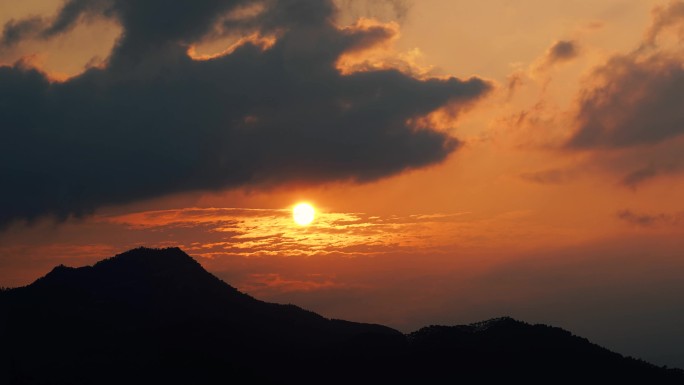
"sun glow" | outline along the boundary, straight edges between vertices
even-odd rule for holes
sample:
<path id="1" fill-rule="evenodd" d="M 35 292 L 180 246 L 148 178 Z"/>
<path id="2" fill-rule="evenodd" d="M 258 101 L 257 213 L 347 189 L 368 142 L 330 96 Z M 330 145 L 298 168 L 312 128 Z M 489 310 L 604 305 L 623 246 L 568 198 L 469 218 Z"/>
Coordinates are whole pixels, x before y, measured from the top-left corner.
<path id="1" fill-rule="evenodd" d="M 313 206 L 307 203 L 300 203 L 295 205 L 293 209 L 293 218 L 296 223 L 301 226 L 306 226 L 310 224 L 314 220 L 315 216 L 315 210 Z"/>

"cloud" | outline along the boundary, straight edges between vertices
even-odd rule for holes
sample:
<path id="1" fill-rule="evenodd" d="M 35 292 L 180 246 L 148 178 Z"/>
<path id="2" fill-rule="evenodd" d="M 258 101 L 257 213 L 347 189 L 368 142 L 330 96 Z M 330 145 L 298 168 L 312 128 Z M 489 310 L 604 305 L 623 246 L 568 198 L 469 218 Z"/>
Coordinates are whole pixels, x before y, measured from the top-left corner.
<path id="1" fill-rule="evenodd" d="M 462 248 L 473 230 L 464 229 L 467 217 L 464 213 L 379 217 L 361 213 L 350 213 L 318 212 L 315 220 L 310 227 L 300 227 L 293 222 L 291 209 L 187 208 L 174 210 L 147 211 L 116 216 L 96 216 L 95 220 L 100 224 L 115 225 L 117 233 L 130 232 L 145 232 L 148 242 L 156 242 L 157 237 L 163 233 L 162 240 L 175 239 L 187 251 L 206 257 L 229 256 L 249 257 L 272 256 L 304 257 L 334 255 L 363 256 L 406 253 L 416 251 L 432 251 L 449 243 L 458 242 Z M 457 230 L 459 237 L 453 235 Z"/>
<path id="2" fill-rule="evenodd" d="M 656 7 L 653 11 L 653 19 L 650 27 L 645 34 L 644 43 L 647 45 L 656 45 L 656 40 L 662 32 L 672 27 L 677 27 L 680 38 L 684 36 L 684 28 L 682 28 L 682 23 L 684 20 L 684 2 L 677 0 L 672 0 L 668 5 Z"/>
<path id="3" fill-rule="evenodd" d="M 585 89 L 580 98 L 579 111 L 576 117 L 579 127 L 567 144 L 573 148 L 620 148 L 653 144 L 684 134 L 684 70 L 680 57 L 657 53 L 644 57 L 637 53 L 613 57 L 609 62 L 594 73 L 594 80 L 599 85 L 590 89 Z"/>
<path id="4" fill-rule="evenodd" d="M 20 20 L 11 19 L 4 25 L 2 33 L 2 38 L 0 38 L 0 48 L 6 48 L 14 46 L 19 42 L 28 38 L 33 37 L 40 31 L 45 28 L 45 21 L 39 17 L 32 17 Z"/>
<path id="5" fill-rule="evenodd" d="M 583 156 L 583 160 L 576 166 L 577 170 L 600 172 L 615 176 L 617 185 L 635 190 L 646 184 L 669 177 L 677 177 L 684 169 L 684 135 L 653 145 L 648 145 L 617 149 L 594 149 Z"/>
<path id="6" fill-rule="evenodd" d="M 339 180 L 362 182 L 371 181 L 411 169 L 439 163 L 460 146 L 459 140 L 431 127 L 414 127 L 409 123 L 444 106 L 457 110 L 484 96 L 492 86 L 480 78 L 417 79 L 396 69 L 379 69 L 342 75 L 335 67 L 337 59 L 349 51 L 382 43 L 393 35 L 383 28 L 340 28 L 333 23 L 338 11 L 331 1 L 277 0 L 254 2 L 235 0 L 207 0 L 195 2 L 112 0 L 87 1 L 70 0 L 52 20 L 45 21 L 35 35 L 47 38 L 65 33 L 79 23 L 101 18 L 118 20 L 124 30 L 106 63 L 63 82 L 51 82 L 46 74 L 23 63 L 0 67 L 0 117 L 3 140 L 0 144 L 0 175 L 5 185 L 0 198 L 9 203 L 0 215 L 0 227 L 16 220 L 32 220 L 47 215 L 62 218 L 85 215 L 102 206 L 152 198 L 173 193 L 281 183 L 322 183 Z M 228 52 L 209 59 L 193 59 L 188 53 L 195 43 L 231 34 L 250 36 Z M 272 44 L 258 44 L 259 38 L 271 38 Z"/>
<path id="7" fill-rule="evenodd" d="M 579 50 L 576 42 L 571 40 L 561 40 L 554 43 L 547 51 L 544 62 L 549 66 L 557 63 L 571 60 L 578 56 Z"/>
<path id="8" fill-rule="evenodd" d="M 365 17 L 382 18 L 387 18 L 403 20 L 408 16 L 409 12 L 413 5 L 413 1 L 403 0 L 337 0 L 336 3 L 345 11 L 351 14 L 353 18 Z"/>
<path id="9" fill-rule="evenodd" d="M 675 176 L 681 173 L 684 169 L 684 153 L 682 150 L 684 147 L 684 137 L 680 137 L 641 152 L 635 151 L 631 152 L 631 157 L 636 158 L 636 162 L 624 162 L 627 164 L 644 163 L 642 166 L 636 167 L 627 173 L 622 181 L 625 186 L 635 189 L 642 184 L 658 177 Z"/>
<path id="10" fill-rule="evenodd" d="M 580 93 L 578 109 L 576 116 L 577 129 L 568 142 L 568 147 L 581 149 L 594 148 L 615 149 L 657 144 L 684 134 L 684 67 L 681 62 L 684 55 L 680 46 L 670 50 L 657 44 L 657 38 L 667 28 L 676 25 L 684 28 L 684 4 L 680 1 L 673 1 L 667 7 L 655 8 L 652 24 L 641 45 L 632 52 L 612 56 L 605 64 L 595 69 L 588 83 Z"/>
<path id="11" fill-rule="evenodd" d="M 567 150 L 582 151 L 589 155 L 593 164 L 619 176 L 618 184 L 633 189 L 653 180 L 679 174 L 684 170 L 684 72 L 684 49 L 681 44 L 684 40 L 684 1 L 673 1 L 664 6 L 653 9 L 651 25 L 646 31 L 643 38 L 631 52 L 621 53 L 610 56 L 587 77 L 576 98 L 576 103 L 569 124 L 573 129 L 561 146 Z"/>
<path id="12" fill-rule="evenodd" d="M 576 178 L 577 174 L 576 170 L 566 169 L 558 169 L 554 168 L 535 172 L 524 173 L 520 175 L 521 178 L 529 182 L 545 185 L 554 185 L 566 183 Z"/>
<path id="13" fill-rule="evenodd" d="M 547 72 L 557 65 L 571 61 L 579 56 L 580 52 L 578 43 L 574 40 L 558 40 L 553 43 L 544 53 L 531 64 L 530 69 L 530 74 L 532 77 L 541 75 L 548 76 Z"/>
<path id="14" fill-rule="evenodd" d="M 51 20 L 36 16 L 32 16 L 21 20 L 10 19 L 4 26 L 0 40 L 0 50 L 9 48 L 19 43 L 24 40 L 35 39 L 47 40 L 70 31 L 80 22 L 85 21 L 93 21 L 94 19 L 103 18 L 111 12 L 110 8 L 113 2 L 108 0 L 71 0 L 66 2 L 55 17 Z"/>
<path id="15" fill-rule="evenodd" d="M 655 177 L 659 174 L 659 170 L 652 165 L 650 165 L 645 167 L 635 170 L 626 175 L 622 180 L 622 184 L 626 186 L 634 189 L 640 184 L 646 181 Z"/>
<path id="16" fill-rule="evenodd" d="M 684 213 L 670 214 L 661 213 L 659 214 L 639 214 L 629 210 L 622 210 L 616 214 L 619 219 L 633 225 L 644 227 L 667 226 L 676 226 L 684 224 Z"/>

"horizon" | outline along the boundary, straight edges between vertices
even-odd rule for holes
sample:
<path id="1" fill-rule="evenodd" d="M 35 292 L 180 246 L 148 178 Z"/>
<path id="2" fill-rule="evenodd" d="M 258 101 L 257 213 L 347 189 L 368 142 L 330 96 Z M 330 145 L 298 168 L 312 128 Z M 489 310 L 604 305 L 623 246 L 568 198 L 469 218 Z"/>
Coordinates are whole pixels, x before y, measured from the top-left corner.
<path id="1" fill-rule="evenodd" d="M 103 264 L 120 261 L 119 257 L 135 254 L 137 258 L 146 258 L 139 252 L 144 252 L 165 253 L 169 251 L 179 251 L 189 258 L 193 262 L 199 264 L 198 261 L 178 247 L 151 248 L 142 246 L 133 249 L 127 250 L 110 257 L 102 259 L 90 265 L 74 267 L 75 266 L 58 265 L 52 268 L 48 273 L 27 285 L 12 288 L 8 287 L 0 287 L 0 289 L 5 290 L 22 289 L 36 284 L 46 279 L 50 278 L 52 274 L 60 274 L 65 269 L 74 271 L 79 269 L 86 273 L 92 273 L 92 270 L 81 270 L 85 268 L 101 267 Z M 418 329 L 409 331 L 397 330 L 403 334 L 408 335 L 431 327 L 468 326 L 477 328 L 482 325 L 486 325 L 490 323 L 495 322 L 511 320 L 519 323 L 531 325 L 523 320 L 518 320 L 507 315 L 502 315 L 497 317 L 470 323 L 466 325 L 438 325 L 432 324 L 423 326 Z M 236 289 L 230 283 L 219 279 L 222 283 L 230 287 Z M 166 267 L 158 259 L 159 264 L 153 267 L 160 268 Z M 215 278 L 219 278 L 204 269 L 202 270 Z M 258 301 L 262 301 L 258 298 L 249 296 Z M 337 320 L 334 318 L 325 318 L 329 320 Z M 542 325 L 544 326 L 555 327 L 552 325 Z M 353 320 L 343 320 L 346 321 L 357 322 Z M 132 269 L 126 272 L 133 273 Z M 309 311 L 308 309 L 302 308 L 301 309 Z M 297 304 L 287 304 L 291 306 Z M 381 326 L 387 326 L 385 325 L 375 324 Z M 184 278 L 180 276 L 176 278 Z M 76 283 L 77 281 L 71 282 Z"/>
<path id="2" fill-rule="evenodd" d="M 458 325 L 506 316 L 526 322 L 557 326 L 614 351 L 660 365 L 684 368 L 684 304 L 677 294 L 684 291 L 684 108 L 684 0 L 532 1 L 519 4 L 505 0 L 467 1 L 337 0 L 213 0 L 168 4 L 162 1 L 97 0 L 88 4 L 74 0 L 0 1 L 0 150 L 3 208 L 0 212 L 0 287 L 26 286 L 59 265 L 82 267 L 137 247 L 179 247 L 221 280 L 262 301 L 294 304 L 327 317 L 386 325 L 406 333 L 431 324 Z"/>

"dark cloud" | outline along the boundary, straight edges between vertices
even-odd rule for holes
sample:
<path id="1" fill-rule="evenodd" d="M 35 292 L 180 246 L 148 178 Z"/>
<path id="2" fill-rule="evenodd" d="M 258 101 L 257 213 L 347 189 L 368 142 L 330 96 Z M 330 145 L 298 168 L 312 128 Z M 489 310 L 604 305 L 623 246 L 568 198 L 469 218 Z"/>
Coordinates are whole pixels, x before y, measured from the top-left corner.
<path id="1" fill-rule="evenodd" d="M 622 185 L 635 189 L 639 185 L 646 181 L 656 177 L 660 173 L 658 169 L 652 165 L 651 165 L 635 170 L 627 174 L 622 180 Z"/>
<path id="2" fill-rule="evenodd" d="M 637 214 L 629 210 L 623 210 L 617 213 L 618 219 L 636 225 L 646 227 L 652 226 L 653 224 L 658 222 L 662 220 L 662 215 L 656 216 L 645 214 Z"/>
<path id="3" fill-rule="evenodd" d="M 572 40 L 560 40 L 553 43 L 546 51 L 536 62 L 533 68 L 533 70 L 539 73 L 542 73 L 549 70 L 555 66 L 572 60 L 579 56 L 579 48 L 578 43 Z"/>
<path id="4" fill-rule="evenodd" d="M 634 189 L 654 179 L 680 174 L 684 167 L 684 71 L 682 64 L 684 52 L 678 44 L 671 44 L 658 37 L 667 32 L 678 31 L 682 42 L 684 37 L 684 1 L 671 1 L 668 5 L 654 8 L 651 23 L 639 45 L 631 52 L 614 55 L 592 72 L 578 97 L 578 105 L 574 119 L 575 131 L 566 143 L 566 149 L 593 150 L 593 162 L 620 176 L 619 184 Z"/>
<path id="5" fill-rule="evenodd" d="M 46 24 L 45 20 L 39 17 L 32 17 L 21 20 L 10 19 L 4 26 L 0 40 L 0 48 L 5 48 L 13 46 L 25 39 L 35 37 L 41 30 L 45 29 Z"/>
<path id="6" fill-rule="evenodd" d="M 658 143 L 665 140 L 684 134 L 684 69 L 679 58 L 663 54 L 655 54 L 644 58 L 635 53 L 627 55 L 614 57 L 604 66 L 595 72 L 595 81 L 599 84 L 594 88 L 585 90 L 581 96 L 577 120 L 579 127 L 567 145 L 576 148 L 616 148 Z"/>
<path id="7" fill-rule="evenodd" d="M 623 210 L 617 213 L 617 218 L 630 224 L 644 227 L 665 226 L 677 226 L 684 223 L 684 214 L 680 213 L 676 214 L 667 214 L 663 213 L 657 214 L 639 214 L 629 210 Z"/>
<path id="8" fill-rule="evenodd" d="M 194 60 L 187 54 L 190 45 L 224 28 L 232 12 L 256 3 L 236 0 L 209 0 L 189 2 L 123 0 L 71 1 L 37 33 L 47 36 L 65 32 L 81 21 L 96 18 L 116 18 L 124 30 L 104 68 L 93 68 L 65 82 L 50 82 L 44 73 L 22 64 L 0 67 L 0 132 L 0 176 L 4 185 L 0 197 L 5 204 L 0 215 L 0 226 L 19 219 L 31 220 L 48 214 L 61 218 L 86 214 L 103 205 L 124 203 L 179 192 L 285 182 L 319 183 L 335 180 L 370 181 L 407 170 L 441 162 L 460 145 L 458 140 L 428 127 L 417 129 L 406 122 L 447 105 L 457 109 L 483 96 L 491 87 L 481 79 L 417 79 L 396 70 L 380 70 L 341 75 L 334 66 L 342 53 L 381 42 L 389 35 L 375 29 L 340 29 L 332 23 L 337 11 L 331 1 L 271 0 L 262 2 L 263 8 L 235 21 L 235 30 L 273 34 L 278 39 L 267 49 L 247 41 L 229 54 L 206 60 Z"/>
<path id="9" fill-rule="evenodd" d="M 578 48 L 576 42 L 569 40 L 564 41 L 558 41 L 553 44 L 549 49 L 546 55 L 546 63 L 551 64 L 558 62 L 567 61 L 577 57 L 578 53 Z"/>
<path id="10" fill-rule="evenodd" d="M 681 50 L 668 50 L 658 45 L 657 38 L 667 29 L 677 27 L 684 42 L 684 1 L 671 1 L 667 6 L 654 8 L 652 24 L 639 47 L 631 53 L 616 55 L 610 58 L 605 64 L 594 71 L 590 83 L 580 94 L 578 112 L 576 118 L 578 129 L 567 144 L 572 148 L 623 148 L 657 144 L 684 134 L 684 70 Z"/>
<path id="11" fill-rule="evenodd" d="M 647 156 L 654 160 L 643 166 L 637 167 L 628 172 L 621 181 L 624 186 L 635 189 L 644 183 L 658 177 L 671 176 L 680 174 L 684 168 L 684 155 L 682 152 L 682 145 L 684 141 L 679 140 L 664 146 L 659 146 L 652 151 L 659 154 Z M 632 157 L 637 157 L 639 154 L 631 154 Z M 634 162 L 625 162 L 629 164 Z"/>
<path id="12" fill-rule="evenodd" d="M 112 16 L 110 9 L 113 1 L 107 0 L 72 0 L 66 2 L 55 17 L 51 20 L 36 16 L 32 16 L 21 20 L 11 19 L 4 25 L 0 42 L 0 49 L 11 47 L 24 40 L 33 39 L 41 39 L 46 40 L 70 31 L 74 27 L 81 21 L 93 21 L 91 20 Z"/>

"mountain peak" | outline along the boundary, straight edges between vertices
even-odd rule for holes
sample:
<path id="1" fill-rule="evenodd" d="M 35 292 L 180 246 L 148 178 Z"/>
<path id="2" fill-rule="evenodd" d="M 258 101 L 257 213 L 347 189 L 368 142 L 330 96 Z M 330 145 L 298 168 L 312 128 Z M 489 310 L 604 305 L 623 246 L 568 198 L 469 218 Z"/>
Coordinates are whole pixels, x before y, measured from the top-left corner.
<path id="1" fill-rule="evenodd" d="M 197 295 L 211 296 L 218 295 L 222 296 L 227 294 L 233 298 L 242 300 L 248 297 L 208 272 L 194 259 L 177 247 L 165 248 L 151 248 L 139 247 L 98 262 L 92 266 L 73 268 L 62 265 L 55 267 L 52 271 L 29 286 L 36 290 L 47 286 L 56 290 L 67 288 L 74 289 L 92 296 L 122 299 L 135 299 L 136 302 L 145 301 L 149 303 L 156 303 L 160 301 L 173 302 L 192 302 L 192 296 Z"/>
<path id="2" fill-rule="evenodd" d="M 527 323 L 520 321 L 508 316 L 502 316 L 504 317 L 493 318 L 488 320 L 472 323 L 466 326 L 468 328 L 473 332 L 480 332 L 485 331 L 493 327 L 507 327 L 524 326 L 528 325 Z"/>
<path id="3" fill-rule="evenodd" d="M 34 284 L 44 284 L 47 282 L 52 283 L 61 282 L 65 282 L 71 280 L 75 275 L 79 274 L 78 268 L 70 267 L 60 264 L 52 269 L 50 272 L 43 277 L 39 278 Z"/>
<path id="4" fill-rule="evenodd" d="M 91 266 L 87 266 L 78 268 L 70 267 L 61 264 L 57 266 L 45 276 L 37 280 L 36 284 L 57 283 L 76 279 L 86 274 L 94 273 L 100 275 L 116 275 L 118 279 L 133 275 L 146 275 L 182 271 L 186 273 L 190 271 L 196 273 L 201 272 L 206 273 L 199 263 L 187 254 L 177 247 L 163 248 L 153 248 L 139 247 L 100 261 Z"/>
<path id="5" fill-rule="evenodd" d="M 93 267 L 108 267 L 117 264 L 134 264 L 140 266 L 147 266 L 160 268 L 164 267 L 183 266 L 200 266 L 199 263 L 179 248 L 178 247 L 160 248 L 155 248 L 139 247 L 116 255 L 113 257 L 97 262 Z"/>

